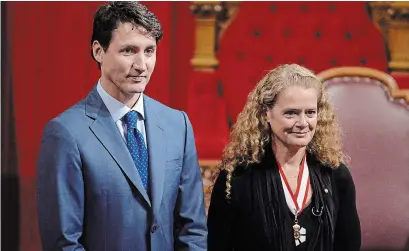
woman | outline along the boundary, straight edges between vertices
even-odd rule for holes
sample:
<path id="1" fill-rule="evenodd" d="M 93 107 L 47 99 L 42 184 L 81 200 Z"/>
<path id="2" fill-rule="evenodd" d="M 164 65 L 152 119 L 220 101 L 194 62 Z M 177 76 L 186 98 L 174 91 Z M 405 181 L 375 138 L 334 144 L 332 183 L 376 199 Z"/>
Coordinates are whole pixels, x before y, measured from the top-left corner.
<path id="1" fill-rule="evenodd" d="M 208 217 L 208 251 L 224 250 L 289 251 L 295 250 L 316 251 L 359 251 L 361 242 L 360 224 L 355 203 L 355 187 L 351 176 L 347 168 L 342 162 L 343 157 L 337 120 L 323 84 L 312 72 L 305 68 L 294 64 L 280 66 L 267 74 L 249 95 L 245 106 L 231 132 L 230 141 L 224 151 L 221 164 L 221 169 L 213 189 Z"/>

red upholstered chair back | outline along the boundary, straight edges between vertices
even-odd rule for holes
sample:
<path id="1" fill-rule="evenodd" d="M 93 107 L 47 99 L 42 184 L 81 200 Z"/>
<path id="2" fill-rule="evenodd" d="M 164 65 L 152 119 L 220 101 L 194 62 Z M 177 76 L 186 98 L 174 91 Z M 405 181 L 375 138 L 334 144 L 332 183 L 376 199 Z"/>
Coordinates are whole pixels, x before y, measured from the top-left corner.
<path id="1" fill-rule="evenodd" d="M 346 153 L 350 158 L 349 166 L 356 185 L 358 213 L 360 217 L 362 230 L 363 250 L 409 250 L 409 125 L 409 92 L 398 90 L 394 79 L 385 73 L 364 67 L 344 67 L 327 70 L 318 75 L 327 85 L 329 95 L 334 105 L 344 133 L 344 148 Z"/>
<path id="2" fill-rule="evenodd" d="M 281 64 L 296 63 L 303 65 L 317 72 L 333 67 L 346 66 L 362 66 L 374 68 L 383 71 L 387 69 L 387 60 L 385 48 L 381 33 L 376 29 L 367 12 L 367 3 L 363 2 L 276 2 L 261 2 L 249 1 L 241 3 L 237 14 L 222 35 L 218 49 L 219 69 L 220 78 L 230 120 L 234 123 L 238 114 L 242 109 L 246 101 L 246 97 L 260 79 L 270 70 Z"/>

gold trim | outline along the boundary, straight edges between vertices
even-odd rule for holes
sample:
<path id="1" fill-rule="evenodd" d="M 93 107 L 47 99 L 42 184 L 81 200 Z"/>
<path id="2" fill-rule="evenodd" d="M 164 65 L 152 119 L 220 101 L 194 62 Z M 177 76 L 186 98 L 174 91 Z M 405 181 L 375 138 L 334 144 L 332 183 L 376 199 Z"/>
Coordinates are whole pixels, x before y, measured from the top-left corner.
<path id="1" fill-rule="evenodd" d="M 219 62 L 215 54 L 216 28 L 216 16 L 222 9 L 219 1 L 194 1 L 190 6 L 190 8 L 195 17 L 195 49 L 193 57 L 190 62 L 194 69 L 195 70 L 209 70 L 213 69 L 217 67 Z"/>
<path id="2" fill-rule="evenodd" d="M 241 3 L 240 1 L 225 1 L 221 4 L 225 7 L 226 15 L 227 15 L 226 20 L 221 21 L 217 19 L 217 25 L 218 25 L 220 29 L 217 36 L 217 42 L 215 43 L 219 44 L 225 32 L 231 24 L 236 18 L 238 14 L 240 9 Z"/>
<path id="3" fill-rule="evenodd" d="M 207 167 L 213 170 L 214 169 L 218 168 L 217 167 L 220 162 L 219 160 L 205 159 L 200 159 L 199 161 L 199 165 L 202 167 Z"/>
<path id="4" fill-rule="evenodd" d="M 392 72 L 409 72 L 409 46 L 408 48 L 409 40 L 409 2 L 399 1 L 376 1 L 368 3 L 374 25 L 381 31 L 381 32 L 388 48 L 389 60 L 388 65 Z"/>
<path id="5" fill-rule="evenodd" d="M 392 97 L 399 99 L 404 99 L 409 105 L 409 89 L 400 89 L 393 77 L 386 73 L 378 70 L 365 67 L 338 67 L 325 70 L 317 74 L 318 78 L 323 82 L 330 79 L 338 77 L 366 77 L 377 80 L 385 85 L 388 89 Z"/>
<path id="6" fill-rule="evenodd" d="M 218 173 L 218 169 L 217 168 L 220 161 L 219 160 L 209 159 L 200 159 L 199 162 L 203 182 L 204 200 L 206 213 L 207 216 L 208 209 L 210 204 L 212 189 L 214 184 L 215 178 Z"/>

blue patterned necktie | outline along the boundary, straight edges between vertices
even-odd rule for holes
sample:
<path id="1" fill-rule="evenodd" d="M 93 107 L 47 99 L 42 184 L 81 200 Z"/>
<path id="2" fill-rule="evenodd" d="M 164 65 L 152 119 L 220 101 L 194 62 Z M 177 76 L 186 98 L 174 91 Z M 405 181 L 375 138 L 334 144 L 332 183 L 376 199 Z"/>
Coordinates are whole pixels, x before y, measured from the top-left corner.
<path id="1" fill-rule="evenodd" d="M 125 122 L 127 126 L 127 138 L 126 136 L 127 145 L 133 160 L 139 173 L 144 187 L 147 192 L 148 190 L 148 155 L 146 147 L 142 133 L 137 129 L 137 123 L 138 113 L 135 111 L 129 111 L 125 116 Z"/>

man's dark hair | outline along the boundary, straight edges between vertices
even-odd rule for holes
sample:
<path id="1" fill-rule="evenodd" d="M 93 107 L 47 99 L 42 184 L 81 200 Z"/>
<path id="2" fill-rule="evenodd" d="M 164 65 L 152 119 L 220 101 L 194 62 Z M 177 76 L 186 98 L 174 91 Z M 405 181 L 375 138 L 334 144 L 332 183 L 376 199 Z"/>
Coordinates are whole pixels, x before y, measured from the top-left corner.
<path id="1" fill-rule="evenodd" d="M 158 18 L 143 5 L 135 1 L 112 1 L 104 4 L 98 9 L 94 16 L 93 31 L 91 41 L 91 54 L 95 61 L 92 49 L 92 44 L 96 39 L 101 45 L 105 52 L 106 51 L 111 41 L 113 31 L 118 28 L 119 24 L 128 22 L 144 28 L 150 36 L 154 37 L 157 43 L 160 41 L 163 35 L 161 26 Z"/>

